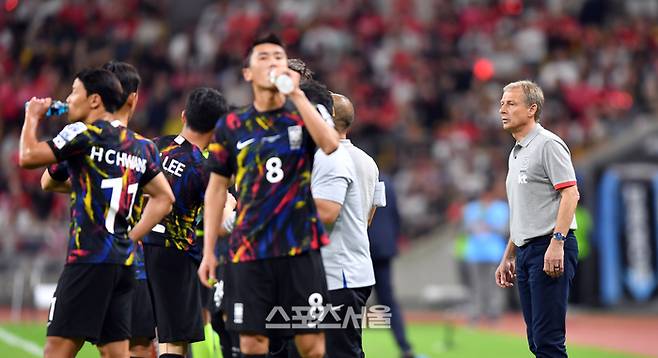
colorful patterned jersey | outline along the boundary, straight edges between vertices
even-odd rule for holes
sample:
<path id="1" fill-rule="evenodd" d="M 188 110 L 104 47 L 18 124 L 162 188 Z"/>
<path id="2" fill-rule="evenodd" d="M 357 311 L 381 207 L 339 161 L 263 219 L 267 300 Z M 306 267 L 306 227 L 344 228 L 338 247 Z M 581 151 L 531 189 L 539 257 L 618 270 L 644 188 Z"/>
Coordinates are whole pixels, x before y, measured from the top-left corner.
<path id="1" fill-rule="evenodd" d="M 133 243 L 128 237 L 129 228 L 134 225 L 141 212 L 142 187 L 160 172 L 160 160 L 154 143 L 147 139 L 122 126 L 119 121 L 108 122 L 103 120 L 98 120 L 91 124 L 78 122 L 68 125 L 54 138 L 47 142 L 60 162 L 66 161 L 72 186 L 71 201 L 71 221 L 67 263 L 106 263 L 131 265 L 133 260 Z"/>
<path id="2" fill-rule="evenodd" d="M 135 278 L 139 280 L 145 280 L 147 277 L 145 267 L 143 247 L 141 241 L 134 244 L 134 255 L 133 266 L 135 270 Z M 47 169 L 50 175 L 54 180 L 63 182 L 70 178 L 67 161 L 51 164 Z M 133 209 L 133 220 L 136 224 L 140 219 L 143 211 L 145 201 L 144 196 L 140 196 L 135 201 Z"/>
<path id="3" fill-rule="evenodd" d="M 201 260 L 203 242 L 196 239 L 196 230 L 199 219 L 199 214 L 203 206 L 205 190 L 208 180 L 209 174 L 205 166 L 206 159 L 201 149 L 191 143 L 181 136 L 165 136 L 153 139 L 160 151 L 160 156 L 162 163 L 162 169 L 171 187 L 176 199 L 170 214 L 164 218 L 162 222 L 154 228 L 152 232 L 144 238 L 145 244 L 157 245 L 175 248 L 187 252 L 196 260 Z"/>
<path id="4" fill-rule="evenodd" d="M 235 227 L 229 238 L 229 258 L 233 263 L 284 256 L 292 256 L 311 250 L 317 250 L 329 241 L 319 220 L 310 190 L 311 168 L 316 147 L 310 136 L 298 111 L 289 100 L 283 107 L 277 110 L 260 113 L 252 106 L 229 114 L 218 122 L 213 141 L 208 148 L 210 153 L 209 167 L 213 172 L 225 177 L 235 175 L 238 195 L 237 214 Z"/>

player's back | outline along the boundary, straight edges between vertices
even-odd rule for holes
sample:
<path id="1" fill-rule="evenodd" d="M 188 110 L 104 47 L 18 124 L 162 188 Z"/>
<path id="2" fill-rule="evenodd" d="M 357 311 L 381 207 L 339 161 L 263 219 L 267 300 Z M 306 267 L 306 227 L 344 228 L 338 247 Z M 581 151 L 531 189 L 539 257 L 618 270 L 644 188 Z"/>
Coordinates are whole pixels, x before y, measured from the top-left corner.
<path id="1" fill-rule="evenodd" d="M 204 200 L 205 188 L 207 184 L 209 175 L 205 167 L 206 156 L 200 148 L 188 141 L 182 136 L 165 136 L 153 139 L 159 149 L 163 172 L 169 183 L 176 199 L 171 212 L 153 230 L 143 241 L 148 244 L 175 248 L 185 251 L 195 259 L 200 261 L 202 241 L 196 239 L 196 230 Z"/>
<path id="2" fill-rule="evenodd" d="M 68 125 L 49 143 L 59 161 L 67 160 L 72 188 L 72 196 L 70 239 L 67 263 L 102 263 L 131 264 L 132 243 L 128 236 L 129 229 L 135 222 L 134 208 L 141 197 L 141 187 L 150 181 L 159 171 L 159 159 L 155 145 L 149 140 L 122 126 L 119 121 L 110 122 L 102 120 L 98 120 L 91 124 L 79 122 Z"/>

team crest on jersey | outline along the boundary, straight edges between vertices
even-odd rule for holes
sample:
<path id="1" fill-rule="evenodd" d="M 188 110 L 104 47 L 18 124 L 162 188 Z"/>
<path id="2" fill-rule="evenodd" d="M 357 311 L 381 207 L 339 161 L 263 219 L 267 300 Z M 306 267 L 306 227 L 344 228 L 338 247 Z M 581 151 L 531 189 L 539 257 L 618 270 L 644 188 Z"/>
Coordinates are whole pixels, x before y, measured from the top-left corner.
<path id="1" fill-rule="evenodd" d="M 57 136 L 53 138 L 53 142 L 57 149 L 61 149 L 69 142 L 78 135 L 88 129 L 86 125 L 82 122 L 75 122 L 64 127 Z"/>
<path id="2" fill-rule="evenodd" d="M 294 125 L 296 126 L 292 126 L 288 127 L 288 133 L 290 149 L 292 150 L 296 150 L 301 148 L 303 136 L 302 127 L 299 125 Z"/>

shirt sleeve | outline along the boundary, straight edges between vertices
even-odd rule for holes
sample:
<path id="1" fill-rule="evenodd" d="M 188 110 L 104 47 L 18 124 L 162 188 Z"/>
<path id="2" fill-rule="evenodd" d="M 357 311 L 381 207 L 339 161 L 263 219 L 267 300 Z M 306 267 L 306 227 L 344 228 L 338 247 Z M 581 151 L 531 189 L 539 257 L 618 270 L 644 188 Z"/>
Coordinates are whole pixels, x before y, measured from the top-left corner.
<path id="1" fill-rule="evenodd" d="M 69 177 L 68 168 L 68 162 L 58 162 L 60 163 L 53 164 L 47 167 L 48 172 L 52 179 L 56 181 L 62 182 L 66 181 Z"/>
<path id="2" fill-rule="evenodd" d="M 57 136 L 47 142 L 54 154 L 58 162 L 68 159 L 86 151 L 91 144 L 91 138 L 86 124 L 82 122 L 75 122 L 64 127 Z"/>
<path id="3" fill-rule="evenodd" d="M 566 145 L 555 140 L 550 140 L 545 143 L 543 150 L 543 160 L 546 173 L 551 183 L 556 190 L 576 185 L 576 180 L 575 171 L 571 159 L 570 153 Z"/>
<path id="4" fill-rule="evenodd" d="M 160 173 L 161 164 L 160 157 L 158 150 L 155 144 L 149 141 L 148 151 L 149 153 L 149 157 L 147 161 L 146 171 L 145 172 L 140 179 L 140 185 L 144 186 L 149 183 L 152 179 Z"/>
<path id="5" fill-rule="evenodd" d="M 225 124 L 227 119 L 221 119 L 218 123 L 215 129 L 212 140 L 208 147 L 208 159 L 206 162 L 207 169 L 211 172 L 229 178 L 236 172 L 235 164 L 231 157 L 231 142 L 228 137 L 228 129 Z M 235 116 L 232 112 L 229 116 Z"/>
<path id="6" fill-rule="evenodd" d="M 343 205 L 349 183 L 353 180 L 345 167 L 345 161 L 337 155 L 337 151 L 328 156 L 320 150 L 315 153 L 311 185 L 312 195 L 314 199 L 321 199 L 333 201 Z"/>

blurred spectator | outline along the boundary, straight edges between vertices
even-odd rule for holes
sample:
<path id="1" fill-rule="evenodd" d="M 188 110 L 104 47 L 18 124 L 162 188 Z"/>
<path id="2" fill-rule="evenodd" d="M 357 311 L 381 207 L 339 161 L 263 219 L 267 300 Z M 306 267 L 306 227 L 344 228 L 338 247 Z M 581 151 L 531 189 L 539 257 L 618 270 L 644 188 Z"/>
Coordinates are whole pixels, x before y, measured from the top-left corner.
<path id="1" fill-rule="evenodd" d="M 413 239 L 448 221 L 453 204 L 482 190 L 487 176 L 504 174 L 510 138 L 501 130 L 497 113 L 502 84 L 525 78 L 535 80 L 545 89 L 547 101 L 544 121 L 568 142 L 575 156 L 629 128 L 641 118 L 654 118 L 658 113 L 658 81 L 656 77 L 658 41 L 658 7 L 653 1 L 639 0 L 617 1 L 514 1 L 340 0 L 278 1 L 196 0 L 186 7 L 174 2 L 125 0 L 111 1 L 52 0 L 48 1 L 19 1 L 15 8 L 0 9 L 0 135 L 4 157 L 22 121 L 24 101 L 35 95 L 65 99 L 70 78 L 80 69 L 115 59 L 135 64 L 143 78 L 139 107 L 131 126 L 149 137 L 177 129 L 166 122 L 182 111 L 181 99 L 188 90 L 201 85 L 219 88 L 235 106 L 250 103 L 250 93 L 241 77 L 241 64 L 248 44 L 256 34 L 268 30 L 279 32 L 288 44 L 290 57 L 300 57 L 317 71 L 316 77 L 337 92 L 345 94 L 354 102 L 358 121 L 351 136 L 356 143 L 364 143 L 373 157 L 391 172 L 401 198 L 402 232 Z M 0 194 L 9 197 L 10 212 L 18 215 L 28 200 L 41 199 L 27 192 L 10 160 L 0 168 Z M 38 215 L 22 215 L 28 227 L 40 227 Z M 63 123 L 55 120 L 45 124 L 44 137 Z M 55 230 L 66 232 L 65 224 Z"/>
<path id="2" fill-rule="evenodd" d="M 507 203 L 501 199 L 500 190 L 495 187 L 492 182 L 478 198 L 467 203 L 463 210 L 463 223 L 466 234 L 466 242 L 463 255 L 467 267 L 468 281 L 471 291 L 470 295 L 472 306 L 470 317 L 471 323 L 476 323 L 483 319 L 494 321 L 501 315 L 503 308 L 503 291 L 498 289 L 493 278 L 497 267 L 504 253 L 508 238 L 509 210 Z"/>

